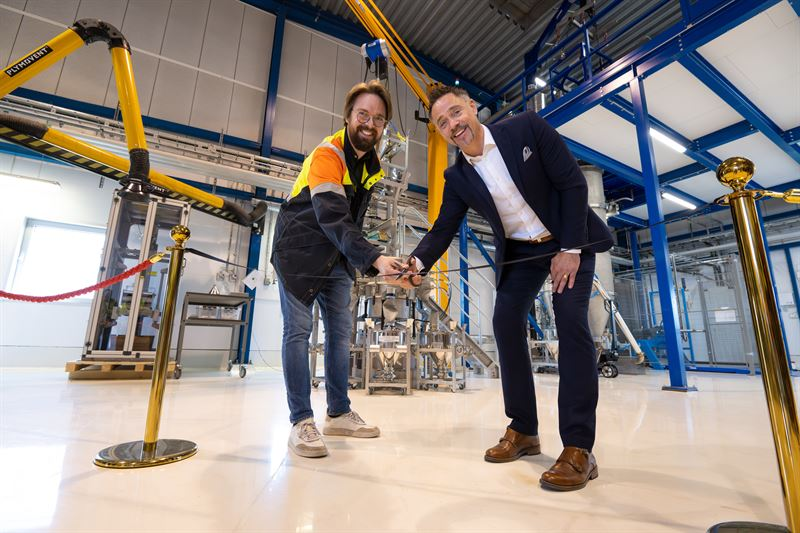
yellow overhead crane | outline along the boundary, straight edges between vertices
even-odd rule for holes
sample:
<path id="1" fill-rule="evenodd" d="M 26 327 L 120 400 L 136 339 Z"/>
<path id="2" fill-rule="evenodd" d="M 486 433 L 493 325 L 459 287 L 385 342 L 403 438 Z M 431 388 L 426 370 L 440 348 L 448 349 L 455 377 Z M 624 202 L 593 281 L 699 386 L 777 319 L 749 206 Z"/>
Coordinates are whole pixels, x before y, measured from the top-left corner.
<path id="1" fill-rule="evenodd" d="M 401 76 L 429 112 L 430 108 L 426 90 L 437 84 L 428 74 L 376 5 L 373 0 L 346 0 L 347 4 L 361 23 L 373 37 L 385 40 L 389 45 L 391 50 L 390 59 Z M 444 171 L 447 167 L 448 159 L 448 148 L 445 139 L 437 133 L 433 125 L 430 121 L 427 125 L 428 137 L 427 170 L 428 174 L 428 221 L 432 224 L 438 216 L 442 201 L 444 182 Z M 447 291 L 446 282 L 442 276 L 439 281 L 442 296 L 439 302 L 445 309 L 447 305 Z M 437 265 L 442 270 L 447 270 L 447 254 L 445 254 Z"/>
<path id="2" fill-rule="evenodd" d="M 43 123 L 8 114 L 0 114 L 0 138 L 121 182 L 128 191 L 135 193 L 151 193 L 180 200 L 214 216 L 253 228 L 266 213 L 267 205 L 262 201 L 251 212 L 246 212 L 238 204 L 183 183 L 150 168 L 145 135 L 133 73 L 129 44 L 122 34 L 110 24 L 94 19 L 81 19 L 57 36 L 10 64 L 0 72 L 0 99 L 84 45 L 100 41 L 107 43 L 110 50 L 121 112 L 130 159 L 123 158 L 49 127 Z"/>

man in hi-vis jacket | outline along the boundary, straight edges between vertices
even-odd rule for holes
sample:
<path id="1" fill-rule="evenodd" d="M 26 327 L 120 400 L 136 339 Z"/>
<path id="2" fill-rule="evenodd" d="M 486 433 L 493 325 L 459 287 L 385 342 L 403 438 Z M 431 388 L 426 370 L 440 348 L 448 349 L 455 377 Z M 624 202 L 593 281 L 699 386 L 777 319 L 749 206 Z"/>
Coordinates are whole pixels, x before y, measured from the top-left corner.
<path id="1" fill-rule="evenodd" d="M 366 275 L 379 274 L 385 276 L 399 274 L 397 261 L 381 254 L 377 248 L 363 237 L 361 230 L 373 187 L 384 175 L 375 148 L 392 113 L 391 99 L 385 88 L 377 81 L 355 85 L 345 97 L 344 127 L 322 141 L 305 160 L 288 199 L 281 207 L 275 230 L 272 259 L 278 278 L 283 321 L 282 360 L 292 427 L 288 447 L 302 457 L 324 457 L 328 451 L 316 426 L 310 400 L 309 338 L 312 330 L 312 308 L 315 300 L 319 303 L 325 330 L 324 356 L 327 414 L 323 434 L 366 438 L 380 436 L 379 428 L 368 424 L 349 406 L 348 383 L 352 314 L 349 308 L 355 268 Z"/>

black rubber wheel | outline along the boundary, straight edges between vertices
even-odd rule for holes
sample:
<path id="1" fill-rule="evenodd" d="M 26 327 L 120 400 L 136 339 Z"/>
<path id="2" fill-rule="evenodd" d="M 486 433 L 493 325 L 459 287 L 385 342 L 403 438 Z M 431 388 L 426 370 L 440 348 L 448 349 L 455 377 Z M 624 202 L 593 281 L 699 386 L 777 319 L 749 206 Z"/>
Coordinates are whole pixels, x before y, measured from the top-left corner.
<path id="1" fill-rule="evenodd" d="M 601 374 L 606 378 L 611 378 L 615 377 L 616 374 L 614 372 L 615 368 L 613 366 L 606 364 L 601 367 Z"/>
<path id="2" fill-rule="evenodd" d="M 239 374 L 240 378 L 244 378 L 246 375 L 247 370 L 245 366 L 240 366 L 239 369 Z"/>
<path id="3" fill-rule="evenodd" d="M 312 380 L 312 387 L 316 389 L 317 388 L 319 387 L 320 383 L 320 382 L 316 380 Z"/>
<path id="4" fill-rule="evenodd" d="M 613 375 L 610 377 L 615 378 L 619 375 L 619 373 L 618 367 L 614 366 L 616 365 L 611 365 L 611 366 L 613 370 Z"/>
<path id="5" fill-rule="evenodd" d="M 177 380 L 178 378 L 179 380 L 182 374 L 182 370 L 181 367 L 176 367 L 173 372 L 173 378 Z"/>
<path id="6" fill-rule="evenodd" d="M 230 372 L 232 369 L 233 365 L 232 361 L 228 361 L 227 367 L 227 371 Z"/>

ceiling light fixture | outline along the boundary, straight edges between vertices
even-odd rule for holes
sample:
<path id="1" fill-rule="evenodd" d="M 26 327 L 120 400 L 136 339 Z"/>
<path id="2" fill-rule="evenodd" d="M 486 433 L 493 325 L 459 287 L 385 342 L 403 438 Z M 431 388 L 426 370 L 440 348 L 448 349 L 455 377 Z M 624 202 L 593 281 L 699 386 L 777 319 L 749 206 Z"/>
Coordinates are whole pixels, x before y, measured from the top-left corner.
<path id="1" fill-rule="evenodd" d="M 695 210 L 697 206 L 694 204 L 677 196 L 667 192 L 662 192 L 661 194 L 662 198 L 669 200 L 690 210 Z"/>
<path id="2" fill-rule="evenodd" d="M 683 153 L 686 151 L 686 147 L 682 145 L 673 139 L 664 134 L 659 131 L 654 129 L 651 127 L 649 131 L 652 138 L 658 141 L 672 149 L 678 152 Z"/>

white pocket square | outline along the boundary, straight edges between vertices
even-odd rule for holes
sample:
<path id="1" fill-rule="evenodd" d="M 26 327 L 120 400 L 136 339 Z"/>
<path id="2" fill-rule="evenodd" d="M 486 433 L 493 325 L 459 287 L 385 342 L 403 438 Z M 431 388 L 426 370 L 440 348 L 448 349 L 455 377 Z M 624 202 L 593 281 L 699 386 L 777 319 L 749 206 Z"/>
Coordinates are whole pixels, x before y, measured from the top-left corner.
<path id="1" fill-rule="evenodd" d="M 527 146 L 526 145 L 523 149 L 522 153 L 523 157 L 523 161 L 527 161 L 532 154 L 532 153 L 531 149 Z"/>

